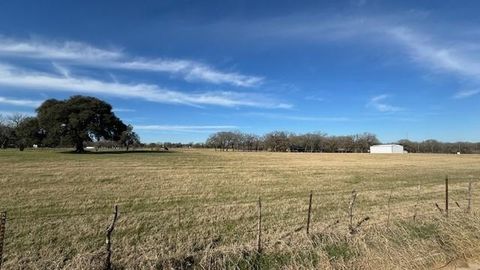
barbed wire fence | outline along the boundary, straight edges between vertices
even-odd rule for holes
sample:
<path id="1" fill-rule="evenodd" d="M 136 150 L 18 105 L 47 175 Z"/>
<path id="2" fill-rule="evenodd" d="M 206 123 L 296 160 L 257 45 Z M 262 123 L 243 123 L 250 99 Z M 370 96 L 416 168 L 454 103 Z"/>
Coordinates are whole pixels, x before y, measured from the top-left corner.
<path id="1" fill-rule="evenodd" d="M 303 231 L 308 235 L 312 233 L 321 233 L 334 228 L 344 227 L 347 234 L 353 236 L 362 230 L 372 226 L 390 226 L 392 221 L 403 220 L 409 220 L 416 222 L 423 218 L 438 216 L 447 219 L 452 212 L 459 211 L 466 214 L 473 214 L 473 202 L 474 178 L 460 179 L 452 186 L 452 180 L 447 177 L 442 185 L 437 181 L 427 181 L 417 185 L 407 185 L 392 189 L 373 188 L 367 189 L 358 188 L 353 190 L 331 190 L 313 189 L 302 197 L 300 192 L 289 196 L 260 197 L 256 200 L 249 200 L 227 203 L 209 203 L 188 207 L 173 206 L 166 209 L 122 210 L 121 202 L 115 205 L 110 224 L 105 231 L 105 254 L 104 269 L 112 269 L 112 258 L 114 254 L 114 233 L 119 219 L 131 219 L 140 214 L 163 215 L 177 222 L 170 222 L 169 226 L 162 224 L 164 232 L 185 232 L 189 234 L 196 229 L 212 228 L 209 232 L 215 235 L 225 233 L 222 228 L 231 226 L 236 227 L 244 234 L 250 234 L 254 244 L 248 244 L 254 252 L 261 254 L 268 245 L 268 241 L 275 242 Z M 109 214 L 103 211 L 95 212 L 90 211 L 71 213 L 55 213 L 40 215 L 34 213 L 10 215 L 7 221 L 7 212 L 3 211 L 0 215 L 0 270 L 2 269 L 4 254 L 9 253 L 4 241 L 8 237 L 7 230 L 16 230 L 6 222 L 30 222 L 34 220 L 52 220 L 88 216 L 103 216 L 109 219 Z M 362 196 L 386 192 L 386 200 L 384 204 L 363 205 Z M 275 206 L 279 202 L 290 201 L 297 203 L 288 208 Z M 201 220 L 196 219 L 195 211 L 199 209 L 203 210 Z M 337 207 L 320 204 L 324 202 L 337 202 Z M 200 249 L 188 253 L 192 255 L 201 254 L 204 250 Z M 233 218 L 228 214 L 235 213 L 239 216 Z M 337 198 L 336 200 L 328 200 L 329 196 Z M 414 192 L 405 193 L 405 188 Z M 343 207 L 338 205 L 338 201 L 343 202 Z M 235 230 L 230 230 L 231 235 L 235 235 Z M 207 249 L 212 249 L 215 245 L 209 245 Z M 398 197 L 402 197 L 399 201 L 395 201 Z M 204 215 L 205 211 L 212 215 Z M 304 200 L 304 205 L 298 203 Z M 212 235 L 203 235 L 207 237 Z"/>

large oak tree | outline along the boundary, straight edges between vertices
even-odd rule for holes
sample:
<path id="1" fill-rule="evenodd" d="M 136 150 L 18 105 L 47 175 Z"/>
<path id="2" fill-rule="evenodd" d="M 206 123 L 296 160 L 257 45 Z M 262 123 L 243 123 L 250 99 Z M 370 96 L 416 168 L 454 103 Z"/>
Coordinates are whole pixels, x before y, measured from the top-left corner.
<path id="1" fill-rule="evenodd" d="M 61 100 L 51 99 L 47 100 L 37 109 L 39 126 L 46 132 L 46 136 L 45 141 L 52 145 L 58 145 L 61 139 L 65 139 L 71 142 L 75 145 L 76 152 L 84 152 L 84 142 L 103 139 L 110 140 L 119 140 L 122 133 L 127 130 L 127 126 L 113 113 L 111 105 L 103 101 L 93 97 L 83 96 L 73 96 L 66 100 Z"/>

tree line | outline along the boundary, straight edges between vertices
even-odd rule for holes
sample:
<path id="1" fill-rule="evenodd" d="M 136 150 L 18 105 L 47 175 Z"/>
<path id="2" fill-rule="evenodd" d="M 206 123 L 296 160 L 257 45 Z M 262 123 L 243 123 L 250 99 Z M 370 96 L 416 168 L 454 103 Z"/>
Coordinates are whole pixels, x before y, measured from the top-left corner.
<path id="1" fill-rule="evenodd" d="M 451 153 L 474 154 L 480 154 L 480 142 L 442 142 L 435 140 L 431 139 L 419 142 L 412 141 L 405 139 L 398 141 L 398 144 L 403 145 L 405 150 L 411 153 Z"/>
<path id="2" fill-rule="evenodd" d="M 86 145 L 98 148 L 112 148 L 125 147 L 128 151 L 129 147 L 148 147 L 152 149 L 163 149 L 183 147 L 196 148 L 212 148 L 223 151 L 322 152 L 365 153 L 369 151 L 370 146 L 381 143 L 375 134 L 369 133 L 341 136 L 334 136 L 319 132 L 299 134 L 283 131 L 273 131 L 262 136 L 236 131 L 224 131 L 211 134 L 205 143 L 184 143 L 142 144 L 138 135 L 133 130 L 133 126 L 124 124 L 113 112 L 111 105 L 94 97 L 82 96 L 73 96 L 65 100 L 48 99 L 36 109 L 37 116 L 28 116 L 17 114 L 6 117 L 0 116 L 0 148 L 16 147 L 22 150 L 26 147 L 74 147 L 76 152 L 83 152 Z M 480 143 L 466 142 L 458 142 L 452 143 L 429 140 L 418 142 L 407 140 L 401 140 L 395 143 L 403 145 L 405 150 L 411 153 L 480 153 Z"/>
<path id="3" fill-rule="evenodd" d="M 283 131 L 276 131 L 268 133 L 262 136 L 239 132 L 228 132 L 218 132 L 209 136 L 205 143 L 206 147 L 213 148 L 225 151 L 250 151 L 297 152 L 352 152 L 363 153 L 368 152 L 371 145 L 380 144 L 375 134 L 367 133 L 345 136 L 330 136 L 324 133 L 319 132 L 313 133 L 299 134 Z"/>
<path id="4" fill-rule="evenodd" d="M 283 131 L 273 131 L 262 136 L 236 131 L 222 131 L 210 135 L 204 144 L 196 147 L 204 147 L 211 148 L 222 151 L 254 151 L 291 152 L 324 152 L 367 153 L 372 145 L 380 144 L 380 142 L 375 134 L 368 133 L 340 136 L 334 136 L 320 132 L 299 134 Z M 404 149 L 410 153 L 480 153 L 480 143 L 466 142 L 457 142 L 453 143 L 436 141 L 431 139 L 419 142 L 416 142 L 404 139 L 394 143 L 404 146 Z"/>
<path id="5" fill-rule="evenodd" d="M 92 144 L 97 147 L 120 146 L 126 147 L 127 151 L 130 147 L 140 143 L 140 138 L 133 130 L 133 126 L 124 124 L 112 111 L 111 105 L 103 101 L 93 97 L 83 96 L 73 96 L 66 100 L 49 99 L 44 102 L 36 109 L 37 116 L 28 116 L 16 114 L 5 117 L 0 116 L 0 148 L 16 147 L 23 151 L 25 147 L 31 147 L 35 146 L 44 147 L 74 147 L 76 152 L 84 152 L 84 149 L 87 144 Z"/>

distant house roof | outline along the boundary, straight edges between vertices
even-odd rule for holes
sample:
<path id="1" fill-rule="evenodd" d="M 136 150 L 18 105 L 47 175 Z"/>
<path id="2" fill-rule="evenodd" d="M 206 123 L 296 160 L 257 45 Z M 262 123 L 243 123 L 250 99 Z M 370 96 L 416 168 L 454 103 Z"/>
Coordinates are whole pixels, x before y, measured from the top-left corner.
<path id="1" fill-rule="evenodd" d="M 402 146 L 398 144 L 381 144 L 379 145 L 372 145 L 372 147 L 381 146 Z"/>

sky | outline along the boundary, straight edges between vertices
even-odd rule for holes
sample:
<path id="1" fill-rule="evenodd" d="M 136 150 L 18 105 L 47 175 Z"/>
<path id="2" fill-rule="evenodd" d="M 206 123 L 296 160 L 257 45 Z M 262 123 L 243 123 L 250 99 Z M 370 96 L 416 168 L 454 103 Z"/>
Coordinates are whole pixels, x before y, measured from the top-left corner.
<path id="1" fill-rule="evenodd" d="M 34 115 L 36 107 L 49 98 L 64 99 L 77 94 L 99 97 L 112 105 L 115 113 L 127 124 L 131 124 L 144 142 L 202 142 L 213 132 L 231 130 L 259 134 L 280 130 L 298 133 L 321 132 L 333 135 L 346 135 L 367 132 L 374 133 L 385 143 L 407 138 L 413 140 L 437 139 L 443 141 L 480 141 L 480 1 L 383 1 L 361 0 L 335 1 L 180 1 L 32 1 L 0 1 L 0 115 L 18 113 Z"/>

